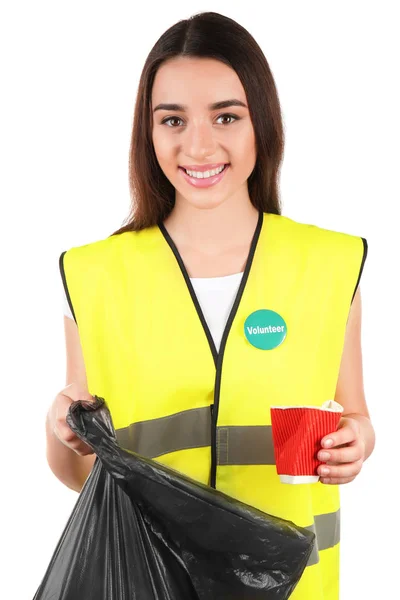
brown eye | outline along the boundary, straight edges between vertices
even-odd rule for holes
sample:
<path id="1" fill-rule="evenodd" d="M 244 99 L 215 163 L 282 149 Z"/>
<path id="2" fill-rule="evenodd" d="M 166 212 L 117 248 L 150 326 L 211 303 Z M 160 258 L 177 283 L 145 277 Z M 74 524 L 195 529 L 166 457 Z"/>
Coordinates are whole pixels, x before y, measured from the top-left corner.
<path id="1" fill-rule="evenodd" d="M 235 115 L 227 113 L 222 115 L 221 115 L 216 119 L 226 118 L 233 119 L 234 121 L 239 120 L 239 117 Z M 222 123 L 223 125 L 227 125 L 231 124 L 232 121 L 227 123 Z"/>
<path id="2" fill-rule="evenodd" d="M 183 120 L 178 117 L 170 117 L 165 119 L 160 123 L 163 124 L 173 120 L 179 120 L 179 121 Z M 169 125 L 170 127 L 172 126 L 170 125 Z"/>

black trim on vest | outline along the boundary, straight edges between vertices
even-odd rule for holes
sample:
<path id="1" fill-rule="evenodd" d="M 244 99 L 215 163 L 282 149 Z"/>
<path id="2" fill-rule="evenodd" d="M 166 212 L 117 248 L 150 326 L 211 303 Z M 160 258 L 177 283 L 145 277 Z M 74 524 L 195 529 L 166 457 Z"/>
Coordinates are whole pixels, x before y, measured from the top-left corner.
<path id="1" fill-rule="evenodd" d="M 174 254 L 183 275 L 192 299 L 206 335 L 213 356 L 215 367 L 217 364 L 218 353 L 213 339 L 207 323 L 198 300 L 195 291 L 191 282 L 185 266 L 177 248 L 174 242 L 162 222 L 161 221 L 158 225 L 163 235 Z"/>
<path id="2" fill-rule="evenodd" d="M 211 469 L 210 486 L 216 488 L 217 451 L 217 446 L 216 442 L 217 434 L 217 426 L 219 407 L 220 390 L 222 370 L 223 357 L 226 344 L 229 333 L 243 294 L 250 271 L 261 230 L 263 222 L 263 212 L 260 210 L 257 224 L 250 249 L 242 279 L 233 305 L 222 336 L 218 357 L 214 395 L 214 408 L 212 413 L 211 450 Z"/>
<path id="3" fill-rule="evenodd" d="M 235 300 L 225 326 L 221 340 L 220 348 L 218 352 L 194 290 L 185 266 L 177 248 L 174 242 L 162 222 L 158 222 L 158 227 L 163 235 L 174 254 L 183 275 L 204 330 L 208 340 L 216 368 L 216 376 L 214 388 L 214 404 L 211 408 L 212 419 L 211 432 L 211 470 L 210 485 L 215 488 L 216 484 L 217 450 L 217 440 L 216 438 L 221 378 L 223 355 L 230 329 L 237 311 L 247 281 L 263 223 L 263 211 L 259 209 L 259 215 L 242 278 L 237 293 Z"/>
<path id="4" fill-rule="evenodd" d="M 65 271 L 64 266 L 64 255 L 65 255 L 67 251 L 63 251 L 65 252 L 62 252 L 59 258 L 59 267 L 63 284 L 68 303 L 72 314 L 76 324 L 78 324 L 77 323 L 72 303 L 70 296 L 66 279 Z"/>
<path id="5" fill-rule="evenodd" d="M 361 277 L 366 259 L 367 258 L 368 248 L 367 240 L 365 238 L 361 237 L 361 238 L 363 242 L 363 255 L 360 267 L 359 275 L 356 283 L 351 302 L 352 303 L 358 287 Z"/>

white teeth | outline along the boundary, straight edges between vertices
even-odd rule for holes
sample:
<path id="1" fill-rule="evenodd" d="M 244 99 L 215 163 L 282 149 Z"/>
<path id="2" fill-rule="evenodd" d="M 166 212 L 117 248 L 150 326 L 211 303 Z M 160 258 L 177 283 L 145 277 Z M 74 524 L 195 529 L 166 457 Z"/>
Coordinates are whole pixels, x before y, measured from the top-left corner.
<path id="1" fill-rule="evenodd" d="M 190 176 L 196 178 L 207 178 L 215 175 L 219 173 L 224 169 L 224 165 L 222 165 L 222 166 L 212 170 L 203 172 L 199 171 L 190 171 L 185 169 L 186 173 Z"/>

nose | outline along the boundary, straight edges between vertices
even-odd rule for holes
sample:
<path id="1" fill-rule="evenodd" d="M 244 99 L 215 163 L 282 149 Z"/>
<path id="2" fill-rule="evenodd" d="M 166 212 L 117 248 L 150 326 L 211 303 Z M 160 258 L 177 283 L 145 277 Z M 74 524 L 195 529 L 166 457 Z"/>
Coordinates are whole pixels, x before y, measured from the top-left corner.
<path id="1" fill-rule="evenodd" d="M 183 142 L 183 151 L 185 156 L 199 162 L 206 160 L 207 158 L 215 155 L 216 145 L 216 141 L 212 126 L 212 125 L 204 121 L 195 124 L 191 123 L 187 128 Z"/>

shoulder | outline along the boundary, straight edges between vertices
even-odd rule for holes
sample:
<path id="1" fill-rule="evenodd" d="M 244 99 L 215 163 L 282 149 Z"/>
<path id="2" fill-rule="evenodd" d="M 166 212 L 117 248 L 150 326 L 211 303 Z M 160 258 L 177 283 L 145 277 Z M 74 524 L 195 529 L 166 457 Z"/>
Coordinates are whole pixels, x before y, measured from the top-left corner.
<path id="1" fill-rule="evenodd" d="M 113 235 L 80 245 L 70 247 L 66 250 L 62 251 L 59 257 L 60 268 L 78 263 L 82 266 L 84 262 L 87 265 L 104 264 L 107 258 L 119 252 L 133 232 L 124 232 L 124 233 Z"/>
<path id="2" fill-rule="evenodd" d="M 329 229 L 314 223 L 307 223 L 299 221 L 284 215 L 279 215 L 267 213 L 270 224 L 277 228 L 282 237 L 296 243 L 306 245 L 311 249 L 329 253 L 342 252 L 344 256 L 350 253 L 366 258 L 368 247 L 366 238 L 357 234 L 348 232 Z"/>

